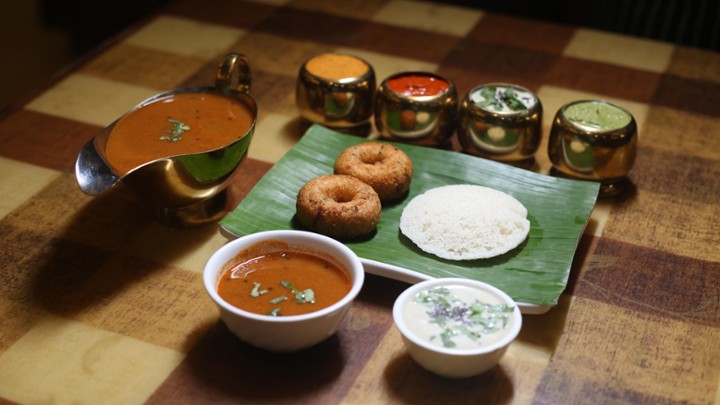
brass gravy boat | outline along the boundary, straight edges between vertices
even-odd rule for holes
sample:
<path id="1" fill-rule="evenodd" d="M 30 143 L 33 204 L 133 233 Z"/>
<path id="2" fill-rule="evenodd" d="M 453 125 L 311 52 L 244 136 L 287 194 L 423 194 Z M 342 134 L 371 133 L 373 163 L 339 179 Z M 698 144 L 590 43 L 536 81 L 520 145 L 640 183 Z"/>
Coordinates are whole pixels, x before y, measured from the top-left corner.
<path id="1" fill-rule="evenodd" d="M 171 227 L 190 227 L 216 221 L 226 214 L 227 188 L 232 176 L 246 156 L 254 132 L 257 116 L 257 105 L 249 93 L 251 82 L 251 73 L 247 57 L 238 53 L 229 53 L 218 67 L 214 87 L 187 87 L 158 94 L 142 102 L 116 120 L 83 146 L 77 158 L 75 168 L 77 183 L 84 193 L 94 196 L 104 193 L 121 181 L 152 205 L 160 222 Z M 232 142 L 215 150 L 165 157 L 141 164 L 121 176 L 108 160 L 106 152 L 107 140 L 118 121 L 139 108 L 162 98 L 177 94 L 190 92 L 214 93 L 243 103 L 251 112 L 253 120 L 248 130 Z M 237 85 L 232 87 L 233 76 L 237 76 Z"/>

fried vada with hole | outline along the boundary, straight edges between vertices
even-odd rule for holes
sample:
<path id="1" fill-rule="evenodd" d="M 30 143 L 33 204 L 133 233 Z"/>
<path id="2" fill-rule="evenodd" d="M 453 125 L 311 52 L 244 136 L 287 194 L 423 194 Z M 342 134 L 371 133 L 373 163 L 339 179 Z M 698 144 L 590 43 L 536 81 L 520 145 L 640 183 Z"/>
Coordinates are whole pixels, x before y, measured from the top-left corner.
<path id="1" fill-rule="evenodd" d="M 302 186 L 298 193 L 296 205 L 296 218 L 303 227 L 309 230 L 339 239 L 351 239 L 365 236 L 374 231 L 381 217 L 381 202 L 379 196 L 371 186 L 354 177 L 346 175 L 327 174 L 312 179 Z"/>
<path id="2" fill-rule="evenodd" d="M 350 147 L 342 151 L 336 159 L 334 166 L 334 173 L 352 176 L 370 185 L 377 193 L 382 202 L 389 202 L 398 200 L 405 196 L 409 188 L 413 174 L 413 165 L 411 159 L 401 150 L 393 145 L 379 142 L 365 142 Z"/>

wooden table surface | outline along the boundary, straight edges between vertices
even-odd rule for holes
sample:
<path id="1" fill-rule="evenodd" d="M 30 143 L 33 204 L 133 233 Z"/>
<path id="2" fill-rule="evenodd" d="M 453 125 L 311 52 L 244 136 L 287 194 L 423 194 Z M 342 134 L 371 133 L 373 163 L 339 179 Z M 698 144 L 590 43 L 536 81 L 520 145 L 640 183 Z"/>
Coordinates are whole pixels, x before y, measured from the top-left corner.
<path id="1" fill-rule="evenodd" d="M 311 403 L 315 404 L 642 403 L 720 404 L 720 54 L 658 42 L 448 6 L 397 0 L 351 0 L 329 4 L 322 1 L 186 1 L 176 2 L 82 60 L 41 91 L 17 103 L 0 121 L 0 403 Z M 541 172 L 548 173 L 547 136 L 554 112 L 564 103 L 581 98 L 603 98 L 631 110 L 639 126 L 639 155 L 630 176 L 632 187 L 620 197 L 598 201 L 576 253 L 569 282 L 559 304 L 543 315 L 525 315 L 522 333 L 496 368 L 478 377 L 451 381 L 425 372 L 407 356 L 390 314 L 393 301 L 408 284 L 369 275 L 358 301 L 336 335 L 317 346 L 295 354 L 270 354 L 240 343 L 223 325 L 201 282 L 202 266 L 213 251 L 227 241 L 214 225 L 176 231 L 157 224 L 146 204 L 122 185 L 94 199 L 78 190 L 72 167 L 80 147 L 121 114 L 152 94 L 183 86 L 212 84 L 217 64 L 229 50 L 248 54 L 254 73 L 253 92 L 260 109 L 256 135 L 238 181 L 231 186 L 235 198 L 240 200 L 301 135 L 293 94 L 297 72 L 303 60 L 325 51 L 344 51 L 367 59 L 380 79 L 402 70 L 433 70 L 453 79 L 461 95 L 477 84 L 500 80 L 524 85 L 537 93 L 545 108 L 543 144 L 537 154 Z"/>

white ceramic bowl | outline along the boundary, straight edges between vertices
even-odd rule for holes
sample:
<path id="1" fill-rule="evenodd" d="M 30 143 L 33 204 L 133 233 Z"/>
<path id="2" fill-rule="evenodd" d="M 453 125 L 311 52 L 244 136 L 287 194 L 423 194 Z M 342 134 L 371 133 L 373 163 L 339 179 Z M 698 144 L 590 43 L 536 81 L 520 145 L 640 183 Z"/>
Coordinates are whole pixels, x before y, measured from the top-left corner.
<path id="1" fill-rule="evenodd" d="M 280 352 L 292 352 L 315 345 L 334 334 L 350 308 L 352 302 L 360 291 L 364 281 L 364 271 L 361 261 L 353 251 L 343 244 L 331 238 L 311 232 L 286 230 L 260 232 L 241 237 L 229 242 L 214 253 L 205 266 L 203 277 L 206 290 L 220 310 L 220 316 L 230 331 L 242 340 L 254 346 L 271 351 Z M 308 314 L 288 316 L 280 316 L 260 315 L 242 310 L 228 303 L 218 295 L 217 288 L 225 264 L 242 251 L 257 243 L 268 240 L 278 240 L 284 242 L 290 250 L 310 253 L 334 261 L 347 270 L 352 283 L 350 292 L 339 301 L 330 306 Z"/>
<path id="2" fill-rule="evenodd" d="M 410 287 L 398 296 L 393 307 L 393 315 L 396 326 L 402 335 L 405 346 L 409 354 L 416 362 L 429 371 L 442 376 L 455 378 L 468 377 L 480 374 L 494 367 L 501 359 L 511 342 L 517 337 L 522 325 L 522 318 L 520 310 L 512 298 L 502 291 L 488 284 L 474 280 L 458 278 L 439 278 L 420 282 Z M 420 337 L 410 329 L 408 324 L 417 320 L 406 313 L 406 306 L 418 292 L 434 287 L 452 285 L 465 286 L 477 289 L 498 298 L 500 302 L 504 303 L 515 308 L 509 315 L 509 320 L 506 328 L 497 333 L 502 333 L 494 341 L 472 348 L 463 349 L 455 348 L 447 348 Z"/>

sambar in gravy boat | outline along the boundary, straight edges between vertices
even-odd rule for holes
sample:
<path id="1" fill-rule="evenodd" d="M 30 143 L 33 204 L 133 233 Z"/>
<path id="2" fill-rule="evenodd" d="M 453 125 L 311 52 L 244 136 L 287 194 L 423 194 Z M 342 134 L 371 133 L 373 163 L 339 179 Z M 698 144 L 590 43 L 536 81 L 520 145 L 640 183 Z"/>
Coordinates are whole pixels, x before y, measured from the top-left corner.
<path id="1" fill-rule="evenodd" d="M 214 87 L 187 87 L 158 94 L 142 102 L 119 118 L 81 148 L 76 163 L 76 177 L 81 190 L 89 195 L 99 195 L 121 182 L 133 190 L 152 205 L 160 222 L 172 227 L 187 227 L 216 221 L 226 213 L 227 187 L 230 179 L 246 156 L 254 132 L 258 107 L 250 95 L 251 73 L 247 57 L 237 53 L 229 53 L 218 67 Z M 238 85 L 231 85 L 236 76 Z"/>

